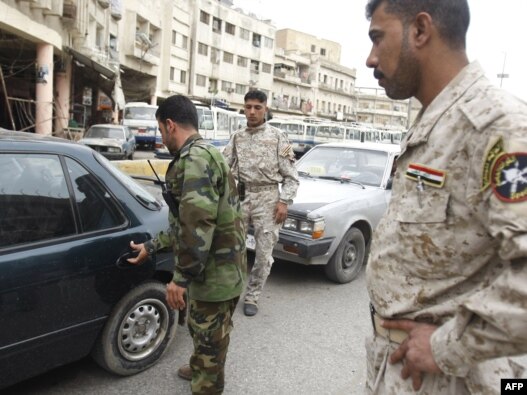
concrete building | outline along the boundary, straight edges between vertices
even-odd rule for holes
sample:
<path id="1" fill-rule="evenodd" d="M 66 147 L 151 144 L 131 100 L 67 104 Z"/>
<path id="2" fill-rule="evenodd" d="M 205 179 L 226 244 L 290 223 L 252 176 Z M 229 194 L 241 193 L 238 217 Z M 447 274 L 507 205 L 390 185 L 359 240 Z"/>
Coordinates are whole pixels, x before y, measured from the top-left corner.
<path id="1" fill-rule="evenodd" d="M 307 115 L 342 121 L 354 121 L 356 100 L 354 90 L 357 70 L 339 65 L 341 48 L 340 44 L 290 29 L 281 29 L 276 32 L 276 38 L 277 48 L 275 57 L 273 98 L 270 106 L 275 116 L 282 116 Z"/>
<path id="2" fill-rule="evenodd" d="M 250 88 L 257 88 L 270 94 L 273 84 L 273 67 L 275 44 L 275 28 L 267 21 L 260 20 L 254 15 L 246 14 L 240 9 L 233 9 L 230 2 L 221 2 L 209 0 L 191 0 L 193 13 L 191 37 L 193 37 L 190 60 L 189 94 L 195 98 L 204 99 L 217 105 L 239 109 L 243 108 L 243 97 Z"/>
<path id="3" fill-rule="evenodd" d="M 400 127 L 408 125 L 408 102 L 391 102 L 381 90 L 355 89 L 356 70 L 340 64 L 341 46 L 337 43 L 290 29 L 277 30 L 269 20 L 261 20 L 255 15 L 234 7 L 230 0 L 97 0 L 2 0 L 0 8 L 0 127 L 60 135 L 63 130 L 80 132 L 93 123 L 119 122 L 119 112 L 125 102 L 140 101 L 156 104 L 174 93 L 185 94 L 202 101 L 239 110 L 243 107 L 243 96 L 251 89 L 260 89 L 268 94 L 270 107 L 276 117 L 309 116 L 341 121 L 362 121 L 385 127 Z"/>
<path id="4" fill-rule="evenodd" d="M 409 108 L 409 100 L 393 100 L 388 97 L 383 88 L 363 88 L 361 87 L 356 90 L 358 99 L 357 114 L 357 122 L 372 124 L 375 128 L 384 129 L 395 129 L 400 130 L 407 129 L 409 116 L 412 114 Z"/>

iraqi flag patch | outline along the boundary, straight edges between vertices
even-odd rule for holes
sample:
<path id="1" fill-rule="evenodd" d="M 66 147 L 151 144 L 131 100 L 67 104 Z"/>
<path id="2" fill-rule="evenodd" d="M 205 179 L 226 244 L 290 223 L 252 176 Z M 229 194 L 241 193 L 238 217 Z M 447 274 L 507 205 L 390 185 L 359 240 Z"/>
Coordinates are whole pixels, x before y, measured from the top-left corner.
<path id="1" fill-rule="evenodd" d="M 493 166 L 491 176 L 491 186 L 495 194 L 499 200 L 510 203 L 521 202 L 527 200 L 527 153 L 523 152 L 509 153 L 503 154 L 497 158 Z"/>
<path id="2" fill-rule="evenodd" d="M 422 182 L 427 185 L 438 188 L 442 188 L 444 184 L 446 176 L 446 172 L 442 170 L 434 169 L 420 164 L 413 163 L 409 164 L 405 177 L 406 177 L 415 181 L 419 181 L 419 177 Z"/>

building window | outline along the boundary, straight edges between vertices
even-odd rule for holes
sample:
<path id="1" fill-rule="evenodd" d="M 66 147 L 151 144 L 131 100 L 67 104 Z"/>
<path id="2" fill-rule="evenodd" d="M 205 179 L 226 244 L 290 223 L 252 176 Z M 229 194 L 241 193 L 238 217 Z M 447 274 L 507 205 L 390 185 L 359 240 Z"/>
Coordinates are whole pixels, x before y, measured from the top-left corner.
<path id="1" fill-rule="evenodd" d="M 175 69 L 174 67 L 170 67 L 170 80 L 173 81 L 174 79 L 175 73 Z"/>
<path id="2" fill-rule="evenodd" d="M 217 93 L 218 91 L 218 80 L 216 79 L 209 79 L 209 92 L 213 92 Z"/>
<path id="3" fill-rule="evenodd" d="M 202 55 L 208 56 L 208 47 L 207 45 L 202 43 L 198 43 L 198 53 Z"/>
<path id="4" fill-rule="evenodd" d="M 187 49 L 188 43 L 188 37 L 186 36 L 176 32 L 177 31 L 172 31 L 172 45 L 185 49 Z"/>
<path id="5" fill-rule="evenodd" d="M 226 22 L 225 25 L 225 29 L 226 33 L 233 35 L 235 35 L 235 25 L 234 25 L 230 23 Z"/>
<path id="6" fill-rule="evenodd" d="M 314 53 L 316 52 L 316 46 L 315 45 L 311 45 L 311 52 Z"/>
<path id="7" fill-rule="evenodd" d="M 221 90 L 227 92 L 227 93 L 231 93 L 233 91 L 232 87 L 232 83 L 228 81 L 222 81 Z"/>
<path id="8" fill-rule="evenodd" d="M 326 54 L 326 49 L 324 48 L 320 48 L 320 55 L 325 56 Z"/>
<path id="9" fill-rule="evenodd" d="M 186 72 L 185 70 L 181 70 L 180 73 L 180 83 L 185 84 L 186 84 Z"/>
<path id="10" fill-rule="evenodd" d="M 255 60 L 251 60 L 250 70 L 255 73 L 259 73 L 259 62 Z"/>
<path id="11" fill-rule="evenodd" d="M 198 86 L 205 87 L 206 85 L 206 76 L 202 75 L 196 74 L 196 85 Z"/>
<path id="12" fill-rule="evenodd" d="M 224 62 L 232 64 L 233 62 L 234 56 L 233 54 L 228 52 L 224 52 L 223 55 L 223 60 Z"/>
<path id="13" fill-rule="evenodd" d="M 249 40 L 250 38 L 250 31 L 246 29 L 242 28 L 240 28 L 240 37 L 245 40 Z"/>
<path id="14" fill-rule="evenodd" d="M 236 93 L 244 95 L 247 91 L 247 87 L 244 85 L 240 84 L 236 84 L 235 89 Z"/>
<path id="15" fill-rule="evenodd" d="M 220 50 L 216 48 L 211 48 L 211 63 L 215 64 L 219 64 L 220 62 Z"/>
<path id="16" fill-rule="evenodd" d="M 268 48 L 272 49 L 273 47 L 274 40 L 271 38 L 264 36 L 264 45 L 267 49 Z"/>
<path id="17" fill-rule="evenodd" d="M 238 56 L 237 59 L 237 65 L 241 67 L 247 67 L 248 61 L 247 63 L 248 59 L 247 58 L 240 56 Z"/>
<path id="18" fill-rule="evenodd" d="M 252 45 L 255 47 L 260 47 L 261 45 L 261 35 L 257 34 L 258 33 L 253 33 Z"/>
<path id="19" fill-rule="evenodd" d="M 201 10 L 200 13 L 200 21 L 208 25 L 210 20 L 210 15 L 207 13 Z"/>
<path id="20" fill-rule="evenodd" d="M 217 33 L 221 33 L 221 30 L 222 22 L 219 18 L 213 17 L 212 28 L 213 32 Z"/>
<path id="21" fill-rule="evenodd" d="M 262 72 L 267 73 L 271 73 L 271 65 L 266 63 L 262 63 Z"/>

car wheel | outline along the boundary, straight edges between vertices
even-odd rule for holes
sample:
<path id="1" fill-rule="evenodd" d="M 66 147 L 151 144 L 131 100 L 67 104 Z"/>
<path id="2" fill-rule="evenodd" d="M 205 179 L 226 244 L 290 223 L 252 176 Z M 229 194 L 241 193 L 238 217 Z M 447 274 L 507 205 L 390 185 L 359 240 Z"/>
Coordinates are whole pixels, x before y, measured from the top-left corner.
<path id="1" fill-rule="evenodd" d="M 326 275 L 329 279 L 338 283 L 348 283 L 357 277 L 363 265 L 365 256 L 365 240 L 362 232 L 358 229 L 352 227 L 346 232 L 337 249 L 325 267 L 325 271 Z"/>
<path id="2" fill-rule="evenodd" d="M 176 312 L 170 309 L 165 300 L 166 288 L 162 283 L 155 281 L 149 281 L 135 288 L 122 298 L 114 308 L 102 331 L 92 352 L 92 356 L 101 367 L 115 374 L 126 376 L 140 372 L 154 365 L 164 353 L 174 337 L 177 325 Z"/>

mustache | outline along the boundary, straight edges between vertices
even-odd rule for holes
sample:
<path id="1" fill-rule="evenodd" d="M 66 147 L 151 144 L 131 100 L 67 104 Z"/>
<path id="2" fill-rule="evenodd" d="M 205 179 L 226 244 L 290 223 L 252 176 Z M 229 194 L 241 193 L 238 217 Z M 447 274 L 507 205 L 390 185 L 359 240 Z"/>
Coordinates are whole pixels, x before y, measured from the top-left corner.
<path id="1" fill-rule="evenodd" d="M 384 76 L 384 74 L 376 69 L 374 69 L 373 76 L 374 74 L 374 78 L 379 79 L 383 78 Z"/>

